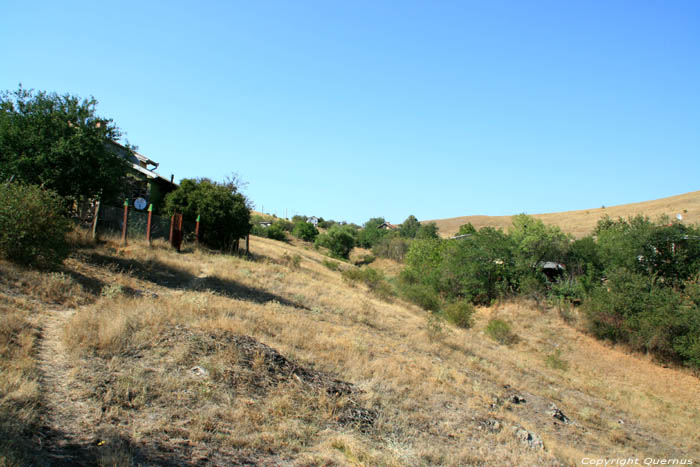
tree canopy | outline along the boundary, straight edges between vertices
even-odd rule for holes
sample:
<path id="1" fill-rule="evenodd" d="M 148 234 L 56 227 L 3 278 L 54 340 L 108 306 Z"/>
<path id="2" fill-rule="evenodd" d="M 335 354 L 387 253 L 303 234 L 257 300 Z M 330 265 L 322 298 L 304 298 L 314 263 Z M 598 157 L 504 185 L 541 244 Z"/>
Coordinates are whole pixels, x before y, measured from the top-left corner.
<path id="1" fill-rule="evenodd" d="M 111 120 L 98 116 L 96 112 L 97 101 L 93 98 L 83 99 L 69 94 L 61 95 L 24 89 L 20 87 L 17 91 L 0 93 L 0 179 L 6 180 L 11 177 L 28 184 L 41 185 L 54 191 L 64 198 L 76 200 L 87 197 L 115 198 L 121 191 L 128 166 L 124 159 L 115 156 L 106 145 L 109 140 L 117 141 L 122 133 Z"/>
<path id="2" fill-rule="evenodd" d="M 246 236 L 250 231 L 250 210 L 246 197 L 238 192 L 238 185 L 234 182 L 216 182 L 206 178 L 200 179 L 182 179 L 179 188 L 165 196 L 165 211 L 170 214 L 176 211 L 182 213 L 186 220 L 193 221 L 199 216 L 202 223 L 202 242 L 214 248 L 224 249 L 229 248 L 236 239 Z"/>

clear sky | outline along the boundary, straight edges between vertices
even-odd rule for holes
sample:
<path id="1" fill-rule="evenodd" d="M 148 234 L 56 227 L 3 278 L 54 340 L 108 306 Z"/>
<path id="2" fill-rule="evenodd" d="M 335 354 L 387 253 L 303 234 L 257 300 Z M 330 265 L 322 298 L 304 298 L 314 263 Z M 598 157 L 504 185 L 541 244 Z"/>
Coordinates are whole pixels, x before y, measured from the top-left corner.
<path id="1" fill-rule="evenodd" d="M 159 162 L 163 176 L 221 178 L 235 171 L 249 184 L 245 191 L 259 210 L 282 215 L 305 214 L 361 223 L 378 215 L 399 223 L 412 213 L 422 220 L 476 214 L 501 215 L 591 208 L 653 199 L 700 189 L 700 2 L 675 0 L 586 1 L 345 1 L 51 2 L 0 1 L 0 89 L 30 88 L 98 98 L 100 115 L 112 118 L 141 153 Z"/>

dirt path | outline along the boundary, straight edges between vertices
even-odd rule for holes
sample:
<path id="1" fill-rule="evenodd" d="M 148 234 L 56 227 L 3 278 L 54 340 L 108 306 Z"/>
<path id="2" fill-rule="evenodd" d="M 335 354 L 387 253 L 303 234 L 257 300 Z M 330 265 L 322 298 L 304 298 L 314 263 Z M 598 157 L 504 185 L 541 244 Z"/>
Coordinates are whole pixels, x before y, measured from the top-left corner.
<path id="1" fill-rule="evenodd" d="M 74 383 L 73 368 L 62 339 L 63 329 L 75 310 L 48 310 L 42 321 L 38 357 L 39 366 L 42 374 L 42 392 L 44 412 L 43 445 L 46 456 L 44 465 L 95 465 L 95 454 L 91 448 L 100 442 L 94 430 L 102 415 L 100 408 L 81 394 L 81 389 Z"/>

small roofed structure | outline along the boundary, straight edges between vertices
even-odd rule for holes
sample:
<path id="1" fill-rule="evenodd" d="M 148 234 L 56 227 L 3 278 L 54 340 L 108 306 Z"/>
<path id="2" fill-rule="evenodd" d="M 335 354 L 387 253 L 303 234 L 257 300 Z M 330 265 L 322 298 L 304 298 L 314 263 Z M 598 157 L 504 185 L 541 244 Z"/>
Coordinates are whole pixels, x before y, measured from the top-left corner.
<path id="1" fill-rule="evenodd" d="M 378 228 L 376 229 L 389 230 L 395 230 L 399 228 L 399 226 L 392 224 L 388 222 L 385 222 L 376 227 Z"/>
<path id="2" fill-rule="evenodd" d="M 554 281 L 565 272 L 566 268 L 564 264 L 556 262 L 548 261 L 544 261 L 537 264 L 538 267 L 547 277 L 550 281 Z"/>
<path id="3" fill-rule="evenodd" d="M 307 222 L 310 223 L 316 227 L 317 227 L 319 222 L 319 218 L 315 216 L 313 216 L 309 218 L 308 217 Z"/>

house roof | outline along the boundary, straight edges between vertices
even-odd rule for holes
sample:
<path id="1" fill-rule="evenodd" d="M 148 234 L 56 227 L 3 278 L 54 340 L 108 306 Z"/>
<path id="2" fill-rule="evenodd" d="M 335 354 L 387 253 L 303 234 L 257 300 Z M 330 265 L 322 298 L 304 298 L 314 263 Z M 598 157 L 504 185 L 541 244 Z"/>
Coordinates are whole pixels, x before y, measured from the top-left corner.
<path id="1" fill-rule="evenodd" d="M 118 156 L 124 158 L 131 166 L 134 170 L 144 175 L 150 179 L 157 179 L 168 183 L 177 186 L 177 184 L 173 183 L 168 179 L 154 171 L 159 165 L 158 163 L 143 155 L 135 151 L 131 150 L 117 142 L 110 139 L 110 143 L 117 149 L 116 152 Z M 128 156 L 130 150 L 133 157 Z M 153 167 L 149 169 L 148 165 L 152 165 Z M 146 165 L 144 168 L 140 163 Z"/>
<path id="2" fill-rule="evenodd" d="M 389 222 L 385 222 L 376 227 L 379 229 L 383 228 L 392 229 L 390 230 L 398 229 L 398 226 L 390 223 Z"/>

